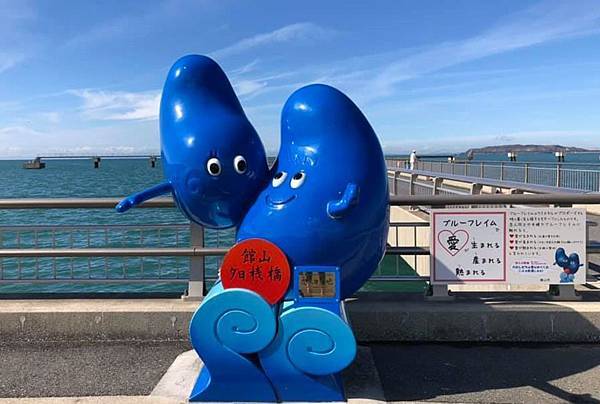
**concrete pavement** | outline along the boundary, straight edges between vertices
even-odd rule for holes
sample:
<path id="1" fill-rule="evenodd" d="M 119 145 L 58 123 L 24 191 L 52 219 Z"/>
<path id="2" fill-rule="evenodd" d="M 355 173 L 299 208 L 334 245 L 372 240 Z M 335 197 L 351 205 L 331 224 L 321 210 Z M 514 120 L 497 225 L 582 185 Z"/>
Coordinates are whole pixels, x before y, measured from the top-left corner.
<path id="1" fill-rule="evenodd" d="M 389 401 L 426 401 L 474 403 L 553 403 L 570 402 L 600 403 L 600 344 L 576 345 L 514 344 L 490 345 L 457 344 L 453 345 L 412 344 L 408 345 L 400 344 L 382 345 L 376 344 L 370 346 L 382 383 L 385 397 Z"/>
<path id="2" fill-rule="evenodd" d="M 558 403 L 563 402 L 600 403 L 600 344 L 566 345 L 544 344 L 433 344 L 394 343 L 361 345 L 357 359 L 343 374 L 349 403 L 403 402 L 486 403 Z M 186 402 L 182 398 L 161 396 L 156 394 L 167 394 L 164 389 L 149 395 L 175 357 L 190 347 L 179 343 L 139 343 L 134 346 L 130 343 L 73 344 L 55 344 L 33 347 L 5 347 L 0 350 L 0 398 L 0 404 L 111 403 L 135 403 L 166 404 Z M 55 397 L 35 399 L 18 397 L 45 396 Z"/>
<path id="3" fill-rule="evenodd" d="M 32 342 L 25 344 L 0 346 L 0 397 L 90 396 L 125 395 L 148 395 L 174 360 L 180 353 L 190 349 L 189 344 L 182 342 L 172 342 L 168 343 L 150 342 L 104 343 L 100 344 L 87 342 L 47 343 Z"/>

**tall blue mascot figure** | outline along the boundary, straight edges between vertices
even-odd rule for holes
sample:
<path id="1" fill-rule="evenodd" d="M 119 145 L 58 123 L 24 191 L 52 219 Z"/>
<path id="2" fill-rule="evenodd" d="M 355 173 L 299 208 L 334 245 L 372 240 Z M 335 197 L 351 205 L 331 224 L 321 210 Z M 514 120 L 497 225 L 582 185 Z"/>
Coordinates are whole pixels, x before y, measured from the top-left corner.
<path id="1" fill-rule="evenodd" d="M 204 365 L 190 396 L 191 401 L 242 401 L 249 402 L 308 401 L 316 402 L 345 400 L 339 373 L 354 360 L 356 343 L 343 309 L 343 300 L 358 290 L 376 269 L 385 251 L 389 218 L 387 176 L 383 153 L 376 135 L 365 117 L 354 103 L 340 91 L 325 85 L 312 85 L 299 89 L 290 96 L 282 111 L 280 152 L 272 168 L 267 168 L 264 147 L 245 115 L 226 76 L 215 62 L 205 56 L 186 56 L 175 63 L 169 72 L 162 96 L 160 115 L 162 156 L 167 182 L 124 199 L 116 208 L 120 212 L 158 195 L 171 193 L 179 207 L 191 221 L 212 228 L 237 227 L 236 244 L 225 259 L 220 271 L 220 279 L 201 303 L 190 324 L 190 339 Z M 251 252 L 250 245 L 271 245 L 286 263 L 275 267 L 266 250 Z M 274 298 L 273 285 L 283 285 L 282 293 Z M 234 251 L 243 251 L 243 257 L 233 257 Z M 234 260 L 237 266 L 227 267 Z"/>

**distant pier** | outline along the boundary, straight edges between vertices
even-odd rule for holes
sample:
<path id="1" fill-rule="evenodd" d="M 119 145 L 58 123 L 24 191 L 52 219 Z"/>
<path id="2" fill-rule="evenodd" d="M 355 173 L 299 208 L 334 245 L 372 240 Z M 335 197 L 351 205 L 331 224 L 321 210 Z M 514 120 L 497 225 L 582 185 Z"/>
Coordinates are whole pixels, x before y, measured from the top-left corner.
<path id="1" fill-rule="evenodd" d="M 46 167 L 46 163 L 45 160 L 83 160 L 87 159 L 91 161 L 94 168 L 100 168 L 101 162 L 104 159 L 148 159 L 149 165 L 152 169 L 156 167 L 156 162 L 161 156 L 157 154 L 151 155 L 67 155 L 43 156 L 39 156 L 23 164 L 23 169 L 42 169 Z"/>

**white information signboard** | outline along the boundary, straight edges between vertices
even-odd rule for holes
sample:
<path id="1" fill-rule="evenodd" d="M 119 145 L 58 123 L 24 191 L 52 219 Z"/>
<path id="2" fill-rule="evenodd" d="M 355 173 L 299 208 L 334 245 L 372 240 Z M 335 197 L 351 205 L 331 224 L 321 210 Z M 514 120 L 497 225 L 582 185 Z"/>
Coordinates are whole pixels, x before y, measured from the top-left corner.
<path id="1" fill-rule="evenodd" d="M 485 283 L 534 284 L 584 283 L 586 276 L 586 209 L 568 208 L 501 208 L 499 209 L 445 209 L 433 210 L 431 214 L 431 278 L 433 283 Z"/>

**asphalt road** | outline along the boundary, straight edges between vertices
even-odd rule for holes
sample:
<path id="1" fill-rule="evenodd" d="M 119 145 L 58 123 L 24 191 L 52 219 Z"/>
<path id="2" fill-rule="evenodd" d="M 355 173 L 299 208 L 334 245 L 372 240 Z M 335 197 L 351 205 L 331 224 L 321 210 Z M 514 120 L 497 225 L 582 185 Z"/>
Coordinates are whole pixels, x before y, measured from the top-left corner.
<path id="1" fill-rule="evenodd" d="M 176 357 L 181 353 L 190 349 L 189 344 L 181 342 L 159 343 L 142 343 L 128 342 L 126 343 L 104 343 L 32 344 L 15 346 L 0 346 L 0 397 L 86 396 L 109 395 L 145 395 L 149 394 Z"/>
<path id="2" fill-rule="evenodd" d="M 414 401 L 508 403 L 542 403 L 557 402 L 600 403 L 600 344 L 590 345 L 546 345 L 542 344 L 520 345 L 472 345 L 395 344 L 391 345 L 371 345 L 371 352 L 382 383 L 385 398 L 389 401 Z"/>
<path id="3" fill-rule="evenodd" d="M 370 344 L 369 349 L 361 348 L 357 362 L 345 375 L 350 386 L 381 381 L 381 386 L 360 386 L 361 395 L 359 399 L 385 399 L 389 401 L 415 401 L 499 403 L 536 403 L 561 402 L 600 403 L 600 345 L 567 345 L 527 344 L 513 345 L 459 344 Z M 12 346 L 0 347 L 0 397 L 148 395 L 178 354 L 191 348 L 187 343 L 127 343 L 95 343 Z"/>

